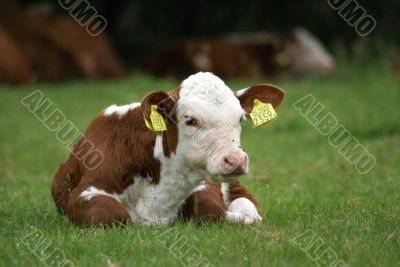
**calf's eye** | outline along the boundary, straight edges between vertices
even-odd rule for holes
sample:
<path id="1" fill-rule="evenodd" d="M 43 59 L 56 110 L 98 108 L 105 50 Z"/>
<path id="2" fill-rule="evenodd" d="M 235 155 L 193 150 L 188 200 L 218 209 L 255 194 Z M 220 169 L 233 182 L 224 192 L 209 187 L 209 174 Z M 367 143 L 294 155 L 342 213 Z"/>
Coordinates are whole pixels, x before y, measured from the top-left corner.
<path id="1" fill-rule="evenodd" d="M 185 117 L 185 123 L 187 126 L 198 127 L 199 125 L 198 121 L 195 118 L 191 117 Z"/>

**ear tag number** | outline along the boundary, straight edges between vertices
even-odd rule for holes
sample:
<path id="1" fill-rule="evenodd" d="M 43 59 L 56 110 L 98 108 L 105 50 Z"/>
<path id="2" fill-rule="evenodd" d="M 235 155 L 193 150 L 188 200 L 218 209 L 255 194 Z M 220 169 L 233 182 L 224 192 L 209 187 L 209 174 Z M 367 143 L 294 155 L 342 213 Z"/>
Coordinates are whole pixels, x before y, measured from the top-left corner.
<path id="1" fill-rule="evenodd" d="M 151 131 L 156 132 L 166 131 L 167 130 L 165 122 L 162 116 L 157 110 L 157 105 L 151 105 L 150 119 L 150 123 L 145 117 L 145 123 L 146 125 Z"/>
<path id="2" fill-rule="evenodd" d="M 274 109 L 271 103 L 264 103 L 257 99 L 255 99 L 253 103 L 253 108 L 249 115 L 251 119 L 253 126 L 256 127 L 260 126 L 273 120 L 277 117 L 277 114 Z"/>

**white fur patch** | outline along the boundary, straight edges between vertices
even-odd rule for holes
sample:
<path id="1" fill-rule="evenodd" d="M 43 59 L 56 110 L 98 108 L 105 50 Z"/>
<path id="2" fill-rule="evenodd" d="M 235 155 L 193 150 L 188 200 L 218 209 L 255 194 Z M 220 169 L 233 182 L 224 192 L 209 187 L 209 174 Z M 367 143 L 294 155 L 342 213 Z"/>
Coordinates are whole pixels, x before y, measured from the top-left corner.
<path id="1" fill-rule="evenodd" d="M 248 88 L 248 87 L 237 91 L 236 94 L 237 97 L 241 96 L 244 92 L 245 93 Z"/>
<path id="2" fill-rule="evenodd" d="M 190 95 L 195 95 L 202 98 L 209 100 L 216 97 L 218 93 L 219 97 L 229 94 L 233 94 L 232 92 L 220 78 L 209 72 L 199 72 L 190 76 L 182 82 L 181 87 L 180 94 L 180 98 L 184 98 Z"/>
<path id="3" fill-rule="evenodd" d="M 241 222 L 247 224 L 251 224 L 262 220 L 262 217 L 259 215 L 255 206 L 249 199 L 242 197 L 237 199 L 236 199 L 229 205 L 228 210 L 226 213 L 226 220 L 229 222 Z"/>
<path id="4" fill-rule="evenodd" d="M 193 113 L 204 118 L 208 121 L 214 121 L 216 126 L 220 126 L 224 125 L 236 127 L 241 117 L 244 113 L 237 98 L 229 87 L 218 77 L 211 73 L 205 72 L 200 72 L 190 76 L 181 83 L 180 97 L 178 103 L 178 111 L 183 112 L 187 109 Z"/>
<path id="5" fill-rule="evenodd" d="M 185 200 L 190 194 L 192 190 L 202 189 L 201 181 L 203 177 L 194 172 L 185 165 L 180 156 L 176 154 L 172 154 L 169 158 L 164 156 L 162 142 L 162 135 L 158 135 L 156 139 L 154 150 L 154 157 L 158 159 L 161 163 L 159 184 L 151 184 L 150 179 L 143 177 L 134 177 L 134 183 L 125 189 L 120 198 L 122 202 L 129 214 L 132 220 L 146 224 L 166 224 L 174 222 L 177 218 L 179 209 Z"/>
<path id="6" fill-rule="evenodd" d="M 163 149 L 162 139 L 162 135 L 157 135 L 155 144 L 153 154 L 154 158 L 159 159 L 163 158 L 164 154 Z"/>
<path id="7" fill-rule="evenodd" d="M 198 186 L 190 192 L 190 194 L 201 191 L 205 190 L 207 187 L 207 185 L 204 181 L 202 184 Z"/>
<path id="8" fill-rule="evenodd" d="M 141 103 L 133 103 L 131 104 L 119 106 L 115 105 L 112 105 L 105 109 L 104 114 L 105 116 L 109 116 L 115 113 L 117 113 L 119 116 L 120 117 L 124 116 L 128 111 L 140 106 Z"/>
<path id="9" fill-rule="evenodd" d="M 228 207 L 230 203 L 229 198 L 229 183 L 221 183 L 221 191 L 225 206 L 226 207 Z"/>
<path id="10" fill-rule="evenodd" d="M 121 202 L 121 201 L 117 194 L 111 194 L 104 191 L 105 190 L 97 189 L 96 187 L 92 186 L 90 186 L 80 194 L 80 198 L 84 199 L 86 201 L 90 201 L 93 197 L 98 196 L 107 196 L 113 198 L 119 202 Z"/>

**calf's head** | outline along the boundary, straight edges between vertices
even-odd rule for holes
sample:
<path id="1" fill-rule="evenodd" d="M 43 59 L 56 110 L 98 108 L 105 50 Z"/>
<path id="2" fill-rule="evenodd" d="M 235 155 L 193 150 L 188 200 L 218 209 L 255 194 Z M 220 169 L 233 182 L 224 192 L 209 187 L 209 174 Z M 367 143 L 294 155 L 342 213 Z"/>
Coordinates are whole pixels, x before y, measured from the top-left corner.
<path id="1" fill-rule="evenodd" d="M 210 181 L 229 182 L 236 180 L 239 176 L 248 172 L 249 166 L 249 158 L 242 148 L 240 142 L 241 122 L 248 116 L 252 109 L 254 100 L 257 99 L 265 103 L 270 103 L 276 108 L 281 102 L 284 95 L 282 90 L 274 86 L 263 84 L 257 85 L 234 92 L 219 78 L 210 73 L 197 73 L 184 80 L 179 88 L 169 93 L 158 91 L 149 94 L 142 100 L 142 109 L 146 120 L 150 120 L 151 106 L 156 105 L 157 109 L 164 119 L 167 129 L 163 134 L 163 149 L 173 152 L 169 156 L 178 158 L 182 164 L 203 176 Z"/>

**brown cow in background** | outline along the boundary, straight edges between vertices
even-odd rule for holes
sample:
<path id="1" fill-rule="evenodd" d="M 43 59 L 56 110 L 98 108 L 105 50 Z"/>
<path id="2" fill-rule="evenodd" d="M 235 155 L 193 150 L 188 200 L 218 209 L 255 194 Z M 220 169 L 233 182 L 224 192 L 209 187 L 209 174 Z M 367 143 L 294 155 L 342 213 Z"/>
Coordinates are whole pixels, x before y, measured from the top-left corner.
<path id="1" fill-rule="evenodd" d="M 91 36 L 72 18 L 68 15 L 57 13 L 48 8 L 40 8 L 40 6 L 28 7 L 23 7 L 9 3 L 2 3 L 0 6 L 0 23 L 3 27 L 7 35 L 4 34 L 0 35 L 0 44 L 9 43 L 10 41 L 14 43 L 14 50 L 21 50 L 19 57 L 12 53 L 11 46 L 6 46 L 7 49 L 2 52 L 18 62 L 25 62 L 27 66 L 17 71 L 16 77 L 34 76 L 35 79 L 50 81 L 55 81 L 82 76 L 91 79 L 96 79 L 120 77 L 123 73 L 123 69 L 115 52 L 107 36 L 104 32 L 98 36 Z M 3 59 L 0 59 L 1 68 L 11 68 L 11 64 Z M 5 79 L 0 81 L 12 83 L 18 83 L 11 79 Z M 32 73 L 28 74 L 30 68 Z"/>
<path id="2" fill-rule="evenodd" d="M 191 73 L 199 71 L 209 71 L 226 78 L 235 77 L 248 77 L 264 75 L 289 74 L 304 74 L 324 72 L 329 72 L 333 70 L 335 65 L 333 57 L 329 53 L 317 39 L 310 33 L 304 29 L 298 28 L 288 35 L 273 35 L 268 33 L 232 34 L 222 38 L 206 39 L 192 39 L 178 42 L 166 47 L 153 56 L 142 61 L 142 66 L 147 70 L 159 75 L 173 75 L 179 77 L 185 76 Z"/>
<path id="3" fill-rule="evenodd" d="M 0 24 L 0 83 L 26 84 L 31 83 L 32 79 L 31 68 L 29 63 L 23 53 L 15 43 L 8 35 L 3 29 Z"/>

